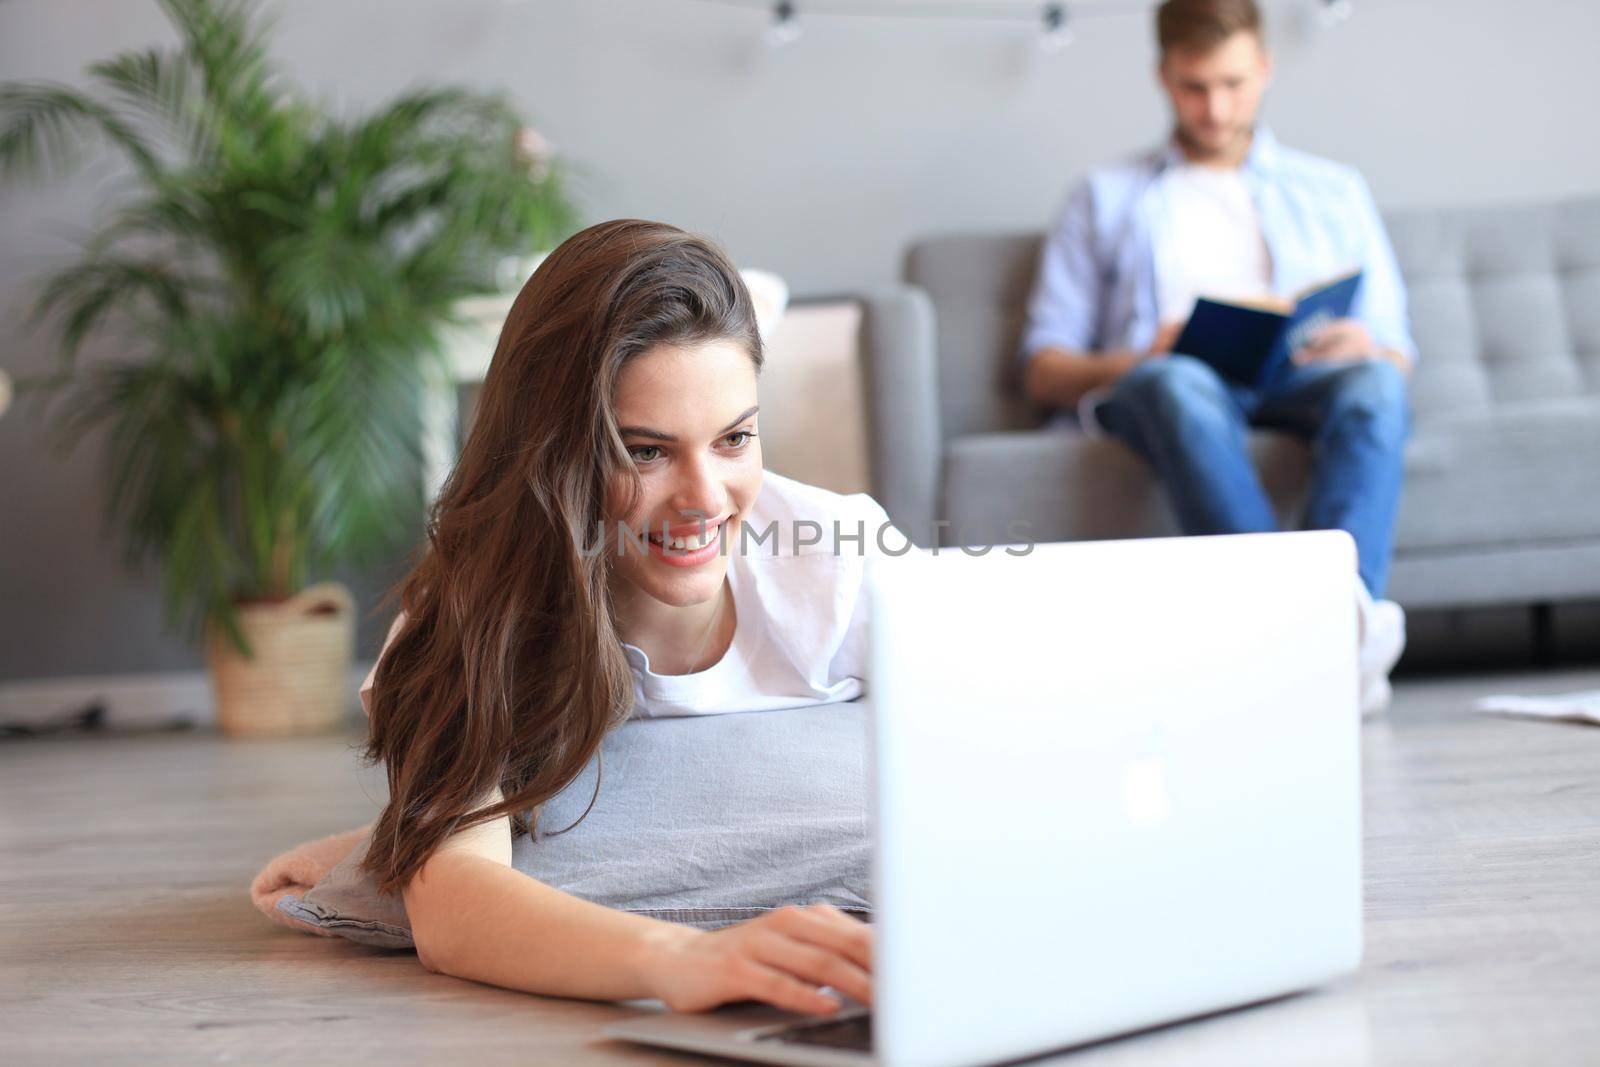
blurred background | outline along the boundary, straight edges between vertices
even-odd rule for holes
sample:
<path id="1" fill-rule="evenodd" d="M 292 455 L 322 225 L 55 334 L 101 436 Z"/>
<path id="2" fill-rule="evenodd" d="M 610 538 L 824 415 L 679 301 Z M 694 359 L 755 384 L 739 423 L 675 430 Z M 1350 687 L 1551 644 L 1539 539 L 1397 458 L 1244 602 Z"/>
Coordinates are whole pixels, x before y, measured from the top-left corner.
<path id="1" fill-rule="evenodd" d="M 774 32 L 774 5 L 695 0 L 274 0 L 269 52 L 289 80 L 336 115 L 364 114 L 410 89 L 447 83 L 506 94 L 563 164 L 565 188 L 582 225 L 619 215 L 661 219 L 718 238 L 741 266 L 770 272 L 786 284 L 787 352 L 813 347 L 838 366 L 852 358 L 849 295 L 897 280 L 909 241 L 936 232 L 1042 229 L 1073 179 L 1090 166 L 1159 142 L 1168 123 L 1154 79 L 1150 5 L 1136 0 L 1065 4 L 1070 43 L 1047 41 L 1040 3 L 915 4 L 881 0 L 797 6 L 793 24 Z M 1263 4 L 1279 65 L 1264 115 L 1285 143 L 1359 167 L 1383 208 L 1533 202 L 1600 190 L 1600 153 L 1593 140 L 1600 6 L 1566 1 L 1357 0 L 1333 19 L 1318 0 Z M 158 576 L 125 567 L 103 522 L 102 448 L 92 439 L 66 457 L 50 455 L 27 404 L 15 403 L 0 421 L 0 711 L 36 714 L 43 694 L 78 693 L 91 678 L 119 677 L 131 709 L 144 683 L 206 712 L 204 657 L 199 645 L 164 626 Z M 55 338 L 26 326 L 38 276 L 71 261 L 128 176 L 115 153 L 89 151 L 82 167 L 47 180 L 0 182 L 0 365 L 15 378 L 51 367 Z M 84 83 L 85 67 L 118 51 L 176 44 L 177 34 L 154 2 L 134 0 L 0 0 L 0 80 Z M 1409 666 L 1527 660 L 1533 654 L 1527 610 L 1511 608 L 1416 616 Z M 358 606 L 354 674 L 364 674 L 389 622 L 370 611 L 405 568 L 404 546 L 375 561 L 311 576 L 344 581 Z M 1600 608 L 1573 603 L 1556 609 L 1556 655 L 1581 658 L 1600 646 Z M 859 455 L 833 456 L 819 473 L 796 445 L 787 470 L 848 489 L 863 488 Z M 119 343 L 108 333 L 88 342 L 86 361 L 117 356 Z M 834 309 L 805 330 L 804 309 Z M 842 431 L 837 448 L 859 451 L 859 440 Z M 421 509 L 399 543 L 415 543 Z M 492 315 L 478 344 L 493 347 Z"/>

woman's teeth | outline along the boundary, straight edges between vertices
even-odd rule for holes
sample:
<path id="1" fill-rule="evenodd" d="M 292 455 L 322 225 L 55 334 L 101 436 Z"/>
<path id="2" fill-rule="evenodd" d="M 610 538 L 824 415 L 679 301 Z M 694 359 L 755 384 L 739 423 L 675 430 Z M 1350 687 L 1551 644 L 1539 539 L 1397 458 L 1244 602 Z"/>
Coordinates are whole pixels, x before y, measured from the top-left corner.
<path id="1" fill-rule="evenodd" d="M 665 538 L 660 534 L 650 534 L 649 539 L 656 544 L 678 551 L 695 551 L 705 547 L 715 539 L 720 528 L 720 524 L 686 537 Z"/>

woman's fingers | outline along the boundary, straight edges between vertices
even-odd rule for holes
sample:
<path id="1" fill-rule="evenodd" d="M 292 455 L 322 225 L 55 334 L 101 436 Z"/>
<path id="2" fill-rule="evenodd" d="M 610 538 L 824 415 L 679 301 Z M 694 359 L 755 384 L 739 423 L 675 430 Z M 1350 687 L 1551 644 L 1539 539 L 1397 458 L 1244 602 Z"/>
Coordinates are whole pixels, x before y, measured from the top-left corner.
<path id="1" fill-rule="evenodd" d="M 756 999 L 790 1011 L 812 1014 L 833 1014 L 840 1002 L 817 987 L 826 986 L 861 1003 L 872 1003 L 871 927 L 825 904 L 807 907 L 790 906 L 766 913 L 759 918 L 684 940 L 659 984 L 662 999 L 674 1010 L 696 1011 L 741 999 Z"/>
<path id="2" fill-rule="evenodd" d="M 872 987 L 870 975 L 860 967 L 837 953 L 781 935 L 776 935 L 756 943 L 757 958 L 762 962 L 776 967 L 791 975 L 817 986 L 828 986 L 862 1003 L 871 1003 Z"/>
<path id="3" fill-rule="evenodd" d="M 869 975 L 873 969 L 872 948 L 872 932 L 869 925 L 825 904 L 806 907 L 781 909 L 777 917 L 781 929 L 793 936 L 841 955 Z"/>
<path id="4" fill-rule="evenodd" d="M 813 985 L 799 979 L 777 968 L 747 957 L 741 970 L 740 995 L 760 1000 L 785 1010 L 809 1014 L 833 1014 L 841 1007 L 838 1000 L 822 992 Z"/>

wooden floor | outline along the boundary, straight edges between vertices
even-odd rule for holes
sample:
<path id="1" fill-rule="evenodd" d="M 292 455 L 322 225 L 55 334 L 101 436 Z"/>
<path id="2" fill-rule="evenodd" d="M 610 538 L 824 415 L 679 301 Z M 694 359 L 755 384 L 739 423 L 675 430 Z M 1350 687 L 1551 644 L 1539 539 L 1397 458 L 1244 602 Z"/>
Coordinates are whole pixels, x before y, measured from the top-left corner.
<path id="1" fill-rule="evenodd" d="M 64 737 L 0 742 L 0 1061 L 7 1064 L 368 1063 L 572 1064 L 696 1062 L 596 1038 L 598 1025 L 629 1012 L 625 1007 L 534 998 L 425 973 L 409 953 L 384 952 L 294 933 L 268 923 L 249 906 L 245 886 L 262 861 L 283 848 L 370 819 L 381 791 L 377 776 L 359 769 L 348 739 L 239 744 L 204 736 L 169 735 L 119 738 Z M 1600 727 L 1471 717 L 1470 699 L 1487 692 L 1600 688 L 1600 674 L 1568 672 L 1405 683 L 1389 718 L 1367 727 L 1367 956 L 1359 975 L 1324 990 L 1059 1056 L 1050 1062 L 1081 1064 L 1600 1064 Z"/>

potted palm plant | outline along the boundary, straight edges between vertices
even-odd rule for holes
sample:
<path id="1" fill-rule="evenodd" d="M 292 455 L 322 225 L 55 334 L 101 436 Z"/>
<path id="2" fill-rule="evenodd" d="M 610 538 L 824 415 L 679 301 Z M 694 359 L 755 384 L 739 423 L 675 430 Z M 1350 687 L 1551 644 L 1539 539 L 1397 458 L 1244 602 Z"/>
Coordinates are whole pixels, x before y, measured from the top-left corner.
<path id="1" fill-rule="evenodd" d="M 337 723 L 347 707 L 354 610 L 347 590 L 312 577 L 339 563 L 372 563 L 413 535 L 423 510 L 417 425 L 419 392 L 443 366 L 440 337 L 461 297 L 494 289 L 497 267 L 547 248 L 576 227 L 563 171 L 511 105 L 499 96 L 453 88 L 416 89 L 365 117 L 340 118 L 287 85 L 267 54 L 265 23 L 250 0 L 158 0 L 181 38 L 177 48 L 125 52 L 87 69 L 96 91 L 39 82 L 0 84 L 0 175 L 10 178 L 62 172 L 96 139 L 118 150 L 129 166 L 128 190 L 71 264 L 43 279 L 33 312 L 59 335 L 59 362 L 49 373 L 16 380 L 17 396 L 40 395 L 55 449 L 70 450 L 90 428 L 106 433 L 107 524 L 117 529 L 130 566 L 159 566 L 167 628 L 203 643 L 217 694 L 219 722 L 228 734 L 301 732 Z M 115 342 L 115 358 L 79 359 L 84 342 L 97 334 Z"/>

